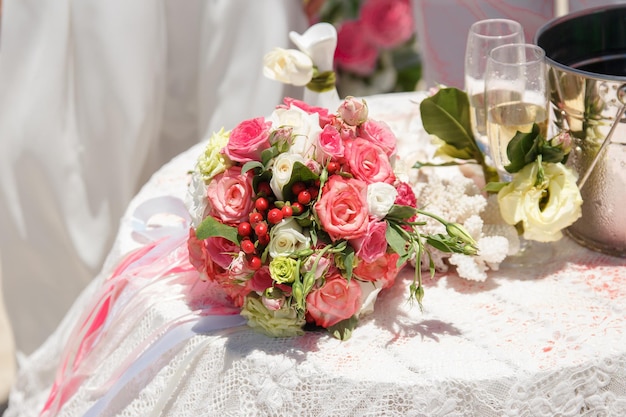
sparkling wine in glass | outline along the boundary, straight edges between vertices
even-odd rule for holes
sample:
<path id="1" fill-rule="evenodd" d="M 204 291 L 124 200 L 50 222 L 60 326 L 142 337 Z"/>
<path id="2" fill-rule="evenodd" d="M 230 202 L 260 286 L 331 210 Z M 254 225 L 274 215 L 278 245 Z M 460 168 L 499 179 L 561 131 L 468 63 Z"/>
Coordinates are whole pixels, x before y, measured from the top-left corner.
<path id="1" fill-rule="evenodd" d="M 512 178 L 505 168 L 510 163 L 507 153 L 507 147 L 517 132 L 527 133 L 531 131 L 534 124 L 538 125 L 542 136 L 547 137 L 549 114 L 549 90 L 544 50 L 536 45 L 520 43 L 504 45 L 495 48 L 490 52 L 486 68 L 485 81 L 485 101 L 487 113 L 487 133 L 492 159 L 502 181 L 508 181 Z M 510 256 L 505 260 L 505 264 L 516 267 L 538 265 L 546 262 L 554 251 L 549 243 L 529 242 L 520 237 L 520 251 L 514 256 Z"/>
<path id="2" fill-rule="evenodd" d="M 524 42 L 524 36 L 521 24 L 509 19 L 486 19 L 474 23 L 469 30 L 465 54 L 465 89 L 469 98 L 471 124 L 474 136 L 483 152 L 488 153 L 488 142 L 486 134 L 486 111 L 484 95 L 485 89 L 485 72 L 489 52 L 494 48 L 501 45 Z"/>
<path id="3" fill-rule="evenodd" d="M 504 45 L 494 48 L 490 53 L 486 68 L 485 95 L 485 101 L 487 113 L 487 134 L 492 158 L 495 166 L 499 173 L 506 178 L 508 174 L 505 168 L 510 162 L 507 156 L 507 146 L 517 132 L 527 133 L 531 131 L 534 123 L 538 125 L 543 136 L 547 137 L 549 106 L 547 71 L 544 50 L 536 45 L 519 43 Z"/>

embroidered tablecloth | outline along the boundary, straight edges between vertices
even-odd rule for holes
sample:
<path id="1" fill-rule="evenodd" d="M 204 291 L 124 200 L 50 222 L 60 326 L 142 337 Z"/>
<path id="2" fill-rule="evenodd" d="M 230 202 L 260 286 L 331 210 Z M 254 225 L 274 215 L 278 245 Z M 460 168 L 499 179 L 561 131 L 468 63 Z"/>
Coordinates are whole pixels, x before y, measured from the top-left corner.
<path id="1" fill-rule="evenodd" d="M 407 301 L 412 270 L 405 270 L 394 287 L 379 297 L 374 313 L 362 319 L 349 341 L 341 342 L 322 332 L 310 332 L 296 338 L 270 339 L 238 323 L 238 315 L 229 316 L 230 323 L 214 325 L 209 318 L 196 316 L 185 295 L 190 282 L 129 284 L 108 312 L 116 321 L 94 345 L 97 359 L 82 369 L 87 370 L 56 415 L 63 416 L 292 416 L 626 416 L 626 259 L 607 256 L 586 249 L 565 238 L 556 244 L 552 262 L 533 269 L 506 268 L 490 272 L 486 282 L 470 282 L 450 272 L 425 279 L 424 311 Z M 81 296 L 55 334 L 33 355 L 23 359 L 20 378 L 13 392 L 8 417 L 38 415 L 47 398 L 71 331 L 123 255 L 170 234 L 186 235 L 185 217 L 141 214 L 146 202 L 172 205 L 185 198 L 187 175 L 202 147 L 201 143 L 164 166 L 134 199 L 122 221 L 118 239 L 103 272 Z M 388 122 L 398 137 L 401 156 L 429 144 L 420 124 L 418 103 L 423 93 L 376 96 L 368 99 L 371 117 Z"/>

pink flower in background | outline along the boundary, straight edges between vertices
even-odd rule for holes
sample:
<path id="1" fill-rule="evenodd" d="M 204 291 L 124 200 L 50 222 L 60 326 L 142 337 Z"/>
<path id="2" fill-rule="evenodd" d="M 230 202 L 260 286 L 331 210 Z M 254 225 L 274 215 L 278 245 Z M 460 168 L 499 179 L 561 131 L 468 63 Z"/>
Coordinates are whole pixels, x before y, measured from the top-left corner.
<path id="1" fill-rule="evenodd" d="M 411 0 L 311 0 L 306 2 L 305 8 L 311 22 L 326 22 L 334 25 L 337 30 L 337 46 L 334 59 L 337 78 L 336 84 L 340 97 L 355 96 L 360 97 L 383 93 L 406 91 L 414 91 L 421 77 L 422 65 L 417 45 L 416 27 Z"/>
<path id="2" fill-rule="evenodd" d="M 242 122 L 234 128 L 230 134 L 229 140 L 225 149 L 226 155 L 233 161 L 245 163 L 254 160 L 260 160 L 262 151 L 270 147 L 269 138 L 269 133 L 271 126 L 271 122 L 267 121 L 262 117 L 247 120 Z"/>
<path id="3" fill-rule="evenodd" d="M 369 0 L 362 6 L 361 13 L 362 28 L 366 36 L 374 45 L 384 48 L 392 48 L 409 40 L 413 34 L 414 30 L 414 23 L 411 5 L 408 0 Z"/>
<path id="4" fill-rule="evenodd" d="M 337 45 L 334 58 L 337 65 L 342 68 L 360 75 L 367 75 L 372 73 L 375 68 L 378 56 L 378 52 L 377 48 L 367 41 L 363 34 L 364 29 L 362 21 L 346 21 L 339 29 Z"/>
<path id="5" fill-rule="evenodd" d="M 396 138 L 390 127 L 386 123 L 381 121 L 368 120 L 357 128 L 357 134 L 362 138 L 370 140 L 380 146 L 389 157 L 396 151 Z"/>
<path id="6" fill-rule="evenodd" d="M 327 328 L 353 316 L 360 309 L 361 290 L 360 285 L 354 280 L 348 281 L 339 274 L 336 274 L 329 277 L 321 287 L 310 292 L 306 299 L 308 310 L 308 317 L 317 325 Z"/>
<path id="7" fill-rule="evenodd" d="M 241 174 L 241 167 L 232 167 L 224 172 L 214 177 L 207 187 L 207 197 L 211 215 L 225 223 L 234 223 L 244 221 L 254 206 L 252 182 L 253 173 L 249 171 L 245 174 Z"/>

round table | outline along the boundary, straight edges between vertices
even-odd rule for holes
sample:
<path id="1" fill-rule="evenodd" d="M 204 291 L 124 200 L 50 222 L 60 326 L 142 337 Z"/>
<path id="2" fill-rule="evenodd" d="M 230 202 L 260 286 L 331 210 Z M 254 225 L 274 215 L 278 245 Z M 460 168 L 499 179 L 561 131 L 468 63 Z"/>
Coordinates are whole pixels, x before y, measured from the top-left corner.
<path id="1" fill-rule="evenodd" d="M 115 327 L 97 342 L 97 363 L 93 363 L 58 415 L 191 416 L 565 416 L 626 416 L 626 260 L 592 252 L 565 238 L 556 244 L 553 261 L 538 268 L 491 271 L 486 282 L 470 282 L 450 271 L 425 280 L 424 311 L 407 301 L 412 270 L 405 270 L 394 287 L 379 296 L 374 313 L 362 319 L 349 341 L 338 341 L 325 332 L 309 332 L 297 338 L 271 339 L 241 325 L 214 330 L 200 318 L 186 321 L 193 309 L 182 295 L 183 286 L 171 285 L 162 297 L 157 289 L 134 288 L 137 304 L 128 303 L 124 314 L 119 313 Z M 185 198 L 188 174 L 204 145 L 198 144 L 163 167 L 132 201 L 122 222 L 118 239 L 103 272 L 78 300 L 53 337 L 23 363 L 20 379 L 14 390 L 8 416 L 37 415 L 48 395 L 55 369 L 68 338 L 83 311 L 123 255 L 146 244 L 145 237 L 138 240 L 136 210 L 148 201 L 167 202 Z M 404 93 L 367 98 L 371 117 L 388 122 L 397 134 L 401 152 L 429 141 L 420 124 L 418 103 L 424 93 Z M 163 217 L 157 221 L 169 222 L 172 232 L 185 228 Z"/>

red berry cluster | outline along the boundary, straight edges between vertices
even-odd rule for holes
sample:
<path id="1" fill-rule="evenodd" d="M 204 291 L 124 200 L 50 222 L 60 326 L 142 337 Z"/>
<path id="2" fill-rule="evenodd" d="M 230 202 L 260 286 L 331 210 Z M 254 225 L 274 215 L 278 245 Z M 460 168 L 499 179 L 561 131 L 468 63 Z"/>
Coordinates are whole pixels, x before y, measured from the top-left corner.
<path id="1" fill-rule="evenodd" d="M 294 183 L 291 190 L 294 196 L 294 201 L 277 202 L 269 184 L 265 182 L 259 182 L 256 187 L 256 197 L 253 211 L 249 213 L 248 220 L 240 223 L 237 227 L 238 234 L 241 238 L 240 247 L 247 257 L 249 267 L 255 271 L 262 266 L 261 254 L 270 241 L 270 228 L 284 219 L 304 212 L 306 206 L 310 205 L 319 194 L 319 181 L 312 181 L 310 185 L 300 182 Z"/>

